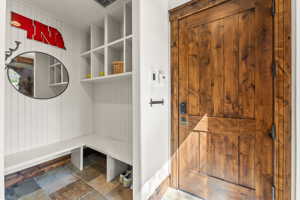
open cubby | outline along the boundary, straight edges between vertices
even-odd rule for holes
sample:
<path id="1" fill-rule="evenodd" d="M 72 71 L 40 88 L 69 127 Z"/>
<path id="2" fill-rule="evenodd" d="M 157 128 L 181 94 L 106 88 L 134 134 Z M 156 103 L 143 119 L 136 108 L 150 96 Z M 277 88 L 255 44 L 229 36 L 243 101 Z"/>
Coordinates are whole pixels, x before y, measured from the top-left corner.
<path id="1" fill-rule="evenodd" d="M 63 81 L 62 79 L 63 83 L 68 83 L 69 81 L 68 71 L 67 71 L 65 67 L 62 67 L 62 75 Z"/>
<path id="2" fill-rule="evenodd" d="M 56 65 L 55 68 L 55 83 L 61 83 L 62 81 L 62 72 L 61 65 Z"/>
<path id="3" fill-rule="evenodd" d="M 68 84 L 69 80 L 68 73 L 66 69 L 58 60 L 51 58 L 50 57 L 49 70 L 49 84 L 51 87 L 62 86 Z"/>
<path id="4" fill-rule="evenodd" d="M 132 72 L 132 54 L 133 56 L 132 47 L 132 38 L 130 38 L 126 40 L 125 45 L 126 45 L 125 50 L 125 68 L 126 72 Z"/>
<path id="5" fill-rule="evenodd" d="M 89 30 L 84 33 L 84 39 L 81 46 L 82 46 L 81 52 L 85 52 L 91 50 L 91 28 L 89 28 Z"/>
<path id="6" fill-rule="evenodd" d="M 124 61 L 124 42 L 122 41 L 117 43 L 116 43 L 108 47 L 108 51 L 107 60 L 108 69 L 107 71 L 108 75 L 112 74 L 112 63 L 116 61 Z"/>
<path id="7" fill-rule="evenodd" d="M 115 9 L 107 15 L 106 20 L 107 18 L 107 29 L 108 43 L 110 43 L 120 39 L 124 37 L 125 34 L 124 34 L 125 18 L 124 7 L 120 7 Z M 124 5 L 125 7 L 125 4 Z"/>
<path id="8" fill-rule="evenodd" d="M 103 46 L 105 43 L 105 37 L 104 20 L 102 23 L 95 25 L 91 25 L 91 41 L 92 49 Z"/>
<path id="9" fill-rule="evenodd" d="M 50 66 L 49 69 L 49 84 L 54 84 L 55 82 L 55 67 L 54 66 Z"/>
<path id="10" fill-rule="evenodd" d="M 93 71 L 93 77 L 97 77 L 104 76 L 105 74 L 105 49 L 103 48 L 93 52 L 92 55 L 93 65 L 92 63 Z"/>
<path id="11" fill-rule="evenodd" d="M 82 56 L 81 76 L 81 79 L 89 79 L 92 77 L 88 77 L 91 75 L 91 54 L 89 53 Z"/>
<path id="12" fill-rule="evenodd" d="M 125 13 L 126 29 L 126 36 L 132 35 L 132 2 L 127 2 L 125 5 L 125 9 L 126 15 Z"/>
<path id="13" fill-rule="evenodd" d="M 108 10 L 103 20 L 93 24 L 88 29 L 84 39 L 85 45 L 82 46 L 84 50 L 81 55 L 83 62 L 82 66 L 81 79 L 82 82 L 96 82 L 104 80 L 109 80 L 121 78 L 131 77 L 132 67 L 132 45 L 133 41 L 132 28 L 132 1 L 127 0 Z M 112 63 L 115 61 L 124 61 L 124 73 L 116 74 L 112 74 Z M 92 75 L 88 78 L 86 75 Z"/>
<path id="14" fill-rule="evenodd" d="M 122 38 L 124 34 L 123 22 L 123 18 L 121 19 L 117 19 L 109 15 L 107 18 L 108 34 L 108 43 L 109 43 L 113 42 Z"/>

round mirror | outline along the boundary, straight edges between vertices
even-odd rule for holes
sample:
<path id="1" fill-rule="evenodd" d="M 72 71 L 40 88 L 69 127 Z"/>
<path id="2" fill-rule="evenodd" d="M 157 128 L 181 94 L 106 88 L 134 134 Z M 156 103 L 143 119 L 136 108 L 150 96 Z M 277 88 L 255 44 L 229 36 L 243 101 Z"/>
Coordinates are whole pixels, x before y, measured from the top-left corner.
<path id="1" fill-rule="evenodd" d="M 19 92 L 29 97 L 37 99 L 48 99 L 56 97 L 63 93 L 67 88 L 69 84 L 69 76 L 68 72 L 63 63 L 54 57 L 50 55 L 44 53 L 38 52 L 29 52 L 16 56 L 7 66 L 7 72 L 8 78 L 12 86 Z"/>

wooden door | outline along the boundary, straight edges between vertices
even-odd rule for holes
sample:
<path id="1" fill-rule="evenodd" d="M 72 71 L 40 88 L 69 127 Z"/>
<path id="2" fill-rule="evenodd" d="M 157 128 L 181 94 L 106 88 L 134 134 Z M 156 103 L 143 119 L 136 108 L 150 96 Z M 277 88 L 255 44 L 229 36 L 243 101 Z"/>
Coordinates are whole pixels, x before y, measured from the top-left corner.
<path id="1" fill-rule="evenodd" d="M 269 135 L 273 121 L 273 83 L 272 72 L 273 48 L 272 44 L 273 36 L 271 9 L 272 0 L 228 0 L 206 9 L 201 9 L 196 13 L 180 20 L 178 26 L 179 46 L 178 50 L 179 64 L 178 78 L 179 94 L 179 141 L 178 145 L 179 169 L 179 188 L 183 190 L 208 200 L 272 200 L 273 164 L 273 141 Z"/>

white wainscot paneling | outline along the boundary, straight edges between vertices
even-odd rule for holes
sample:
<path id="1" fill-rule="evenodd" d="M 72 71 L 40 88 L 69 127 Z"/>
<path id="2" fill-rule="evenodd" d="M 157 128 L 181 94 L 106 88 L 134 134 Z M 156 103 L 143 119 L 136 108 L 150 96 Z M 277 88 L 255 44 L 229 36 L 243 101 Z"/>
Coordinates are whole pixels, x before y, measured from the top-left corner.
<path id="1" fill-rule="evenodd" d="M 6 79 L 5 110 L 5 120 L 6 125 L 5 136 L 5 154 L 8 155 L 14 153 L 73 138 L 79 136 L 92 133 L 92 98 L 79 82 L 80 52 L 82 36 L 80 31 L 71 27 L 56 19 L 46 12 L 28 4 L 21 0 L 8 0 L 7 23 L 7 38 L 6 49 L 14 47 L 14 41 L 18 40 L 22 42 L 20 49 L 15 55 L 28 51 L 39 51 L 47 53 L 56 57 L 64 63 L 69 73 L 70 79 L 70 85 L 63 95 L 50 100 L 37 100 L 31 99 L 20 94 L 13 88 Z M 10 15 L 10 11 L 13 11 L 58 29 L 62 34 L 64 38 L 67 50 L 63 50 L 55 47 L 31 40 L 27 40 L 25 31 L 11 27 L 9 23 Z"/>
<path id="2" fill-rule="evenodd" d="M 117 140 L 126 143 L 131 147 L 132 139 L 132 88 L 131 79 L 124 79 L 126 80 L 109 81 L 94 85 L 94 91 L 93 95 L 94 101 L 94 129 L 97 134 L 101 134 L 101 136 L 114 140 Z"/>

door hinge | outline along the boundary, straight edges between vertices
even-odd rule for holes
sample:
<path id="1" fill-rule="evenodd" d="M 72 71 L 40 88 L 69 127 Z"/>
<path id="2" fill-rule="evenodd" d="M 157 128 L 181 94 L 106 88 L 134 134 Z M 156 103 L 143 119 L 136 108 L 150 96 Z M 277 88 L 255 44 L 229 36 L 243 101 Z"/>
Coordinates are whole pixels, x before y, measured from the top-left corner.
<path id="1" fill-rule="evenodd" d="M 271 131 L 269 135 L 275 142 L 276 139 L 276 127 L 274 123 L 272 126 L 272 127 Z"/>
<path id="2" fill-rule="evenodd" d="M 276 200 L 276 189 L 274 185 L 272 187 L 272 200 Z"/>
<path id="3" fill-rule="evenodd" d="M 277 66 L 275 60 L 272 65 L 272 74 L 273 78 L 275 78 L 277 74 Z"/>
<path id="4" fill-rule="evenodd" d="M 272 16 L 275 17 L 276 15 L 276 0 L 272 0 Z"/>

